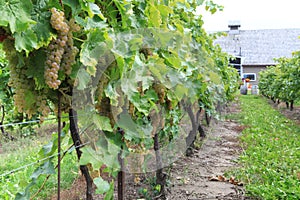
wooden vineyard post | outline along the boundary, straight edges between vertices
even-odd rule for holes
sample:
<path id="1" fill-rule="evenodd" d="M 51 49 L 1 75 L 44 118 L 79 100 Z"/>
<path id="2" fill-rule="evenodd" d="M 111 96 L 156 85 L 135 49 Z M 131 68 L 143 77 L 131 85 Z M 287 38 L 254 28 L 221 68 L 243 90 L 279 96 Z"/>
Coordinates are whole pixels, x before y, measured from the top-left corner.
<path id="1" fill-rule="evenodd" d="M 125 180 L 124 163 L 124 159 L 122 157 L 123 150 L 123 146 L 121 146 L 121 149 L 119 154 L 118 157 L 120 165 L 120 171 L 118 173 L 118 200 L 124 200 L 125 198 Z M 123 138 L 124 132 L 123 130 L 119 128 L 118 132 L 122 135 L 122 139 Z"/>
<path id="2" fill-rule="evenodd" d="M 61 161 L 61 96 L 59 91 L 58 94 L 58 116 L 57 114 L 58 120 L 58 162 L 57 166 L 58 172 L 57 170 L 58 175 L 57 184 L 58 189 L 57 190 L 57 200 L 60 200 L 60 187 L 61 171 L 61 165 L 60 167 Z"/>

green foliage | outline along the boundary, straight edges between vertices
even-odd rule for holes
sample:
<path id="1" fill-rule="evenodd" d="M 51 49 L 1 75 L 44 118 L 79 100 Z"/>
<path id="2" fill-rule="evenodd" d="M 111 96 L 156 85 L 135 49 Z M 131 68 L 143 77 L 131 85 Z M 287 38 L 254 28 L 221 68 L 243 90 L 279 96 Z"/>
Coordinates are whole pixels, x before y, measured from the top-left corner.
<path id="1" fill-rule="evenodd" d="M 270 98 L 277 99 L 287 102 L 300 100 L 300 66 L 299 68 L 300 60 L 300 52 L 294 52 L 292 58 L 280 58 L 275 60 L 279 63 L 275 66 L 269 67 L 265 70 L 260 73 L 261 78 L 260 79 L 259 87 L 262 94 Z"/>
<path id="2" fill-rule="evenodd" d="M 19 1 L 17 0 L 1 0 L 0 3 L 1 14 L 0 26 L 4 26 L 4 27 L 9 25 L 9 27 L 12 33 L 16 33 L 15 32 L 19 33 L 28 29 L 30 25 L 35 23 L 36 22 L 31 19 L 31 16 L 32 4 L 30 0 Z"/>
<path id="3" fill-rule="evenodd" d="M 63 112 L 68 113 L 70 108 L 77 109 L 79 113 L 92 113 L 92 115 L 79 121 L 79 127 L 82 131 L 89 126 L 88 135 L 95 131 L 93 138 L 89 138 L 94 145 L 81 148 L 82 154 L 80 165 L 91 164 L 95 171 L 105 164 L 107 172 L 114 176 L 120 168 L 117 157 L 122 147 L 124 151 L 122 155 L 124 157 L 131 153 L 141 153 L 153 150 L 153 135 L 158 132 L 160 140 L 164 145 L 174 145 L 174 141 L 180 137 L 180 120 L 185 114 L 179 104 L 195 105 L 204 108 L 207 113 L 214 113 L 216 104 L 225 104 L 232 99 L 237 88 L 238 75 L 236 71 L 228 66 L 228 58 L 219 47 L 213 45 L 213 38 L 207 34 L 202 27 L 203 22 L 200 16 L 195 15 L 198 6 L 205 5 L 207 10 L 213 13 L 223 8 L 210 1 L 194 0 L 184 1 L 180 0 L 164 1 L 119 1 L 115 0 L 77 1 L 65 0 L 61 6 L 57 0 L 28 0 L 20 2 L 0 0 L 1 12 L 5 17 L 0 20 L 0 25 L 5 31 L 7 51 L 10 62 L 10 71 L 14 70 L 21 83 L 25 82 L 27 87 L 23 88 L 23 84 L 14 90 L 16 96 L 21 96 L 19 112 L 26 112 L 29 116 L 35 114 L 45 117 L 53 110 L 57 109 L 57 93 L 61 93 Z M 112 182 L 108 191 L 108 183 L 98 177 L 94 182 L 100 187 L 105 186 L 105 190 L 98 189 L 98 193 L 106 193 L 106 199 L 112 199 L 113 191 Z M 42 149 L 41 156 L 53 155 L 57 148 L 57 139 L 55 135 L 51 142 Z M 36 178 L 50 170 L 49 159 L 44 164 L 46 170 L 38 170 L 27 189 L 32 188 Z M 71 62 L 67 56 L 71 48 L 80 50 Z M 50 10 L 62 14 L 58 24 L 52 19 Z M 63 62 L 72 63 L 70 74 L 64 66 Z M 28 189 L 20 197 L 28 198 Z M 124 136 L 119 136 L 120 129 L 124 130 Z M 55 86 L 51 87 L 51 80 L 56 80 Z M 45 79 L 50 80 L 50 84 L 45 84 Z M 61 22 L 66 28 L 61 30 Z M 12 7 L 7 2 L 14 3 Z"/>
<path id="4" fill-rule="evenodd" d="M 5 124 L 14 122 L 18 122 L 22 121 L 23 115 L 24 114 L 18 114 L 14 106 L 13 93 L 13 89 L 9 86 L 10 70 L 9 68 L 7 59 L 5 58 L 5 54 L 3 50 L 2 49 L 2 44 L 0 44 L 0 83 L 1 81 L 0 90 L 0 105 L 1 107 L 0 114 L 2 120 L 3 108 L 4 110 L 4 115 L 5 115 L 3 123 Z M 15 137 L 20 137 L 18 136 L 24 137 L 35 134 L 35 132 L 31 124 L 27 124 L 25 125 L 21 125 L 13 127 L 5 127 L 4 130 L 8 132 L 10 132 L 11 135 Z"/>
<path id="5" fill-rule="evenodd" d="M 9 106 L 9 110 L 10 110 L 12 106 L 11 105 L 13 104 L 11 96 L 12 96 L 12 92 L 10 88 L 8 87 L 9 75 L 8 62 L 5 58 L 5 54 L 2 50 L 2 44 L 0 44 L 0 83 L 1 81 L 0 90 L 0 105 Z"/>
<path id="6" fill-rule="evenodd" d="M 257 96 L 247 95 L 240 97 L 242 111 L 240 120 L 245 126 L 249 126 L 243 132 L 241 139 L 244 150 L 239 160 L 242 167 L 233 173 L 233 174 L 246 183 L 246 188 L 248 195 L 260 197 L 263 199 L 300 199 L 300 191 L 299 187 L 300 182 L 299 178 L 300 166 L 299 167 L 300 159 L 299 147 L 300 145 L 300 134 L 299 136 L 300 127 L 296 125 L 291 121 L 275 110 L 268 104 L 266 99 Z"/>
<path id="7" fill-rule="evenodd" d="M 21 138 L 16 141 L 7 142 L 3 147 L 3 151 L 6 154 L 1 154 L 0 161 L 0 174 L 3 174 L 11 170 L 17 169 L 41 159 L 43 157 L 37 153 L 40 149 L 43 144 L 47 144 L 50 138 L 46 137 L 37 136 L 34 140 L 28 137 L 26 138 Z M 33 174 L 37 175 L 37 170 L 39 166 L 42 162 L 34 165 L 30 165 L 16 172 L 9 174 L 0 177 L 0 199 L 5 199 L 9 200 L 14 199 L 17 192 L 23 193 L 20 198 L 29 192 L 31 195 L 35 193 L 43 183 L 46 175 L 42 175 L 35 183 L 35 185 L 31 185 L 31 189 L 26 192 L 24 189 L 29 183 L 30 178 Z M 78 170 L 77 159 L 74 151 L 67 154 L 63 160 L 61 164 L 62 168 L 61 167 L 62 173 L 61 171 L 62 180 L 61 184 L 62 188 L 68 188 L 74 181 L 74 180 L 78 175 Z M 52 175 L 45 185 L 46 190 L 42 190 L 42 192 L 36 197 L 39 199 L 45 199 L 50 197 L 56 191 L 57 183 L 57 175 Z M 63 149 L 69 146 L 64 142 Z M 53 170 L 51 166 L 47 167 L 44 169 Z M 49 159 L 46 163 L 50 164 Z M 57 162 L 54 159 L 53 162 Z M 41 166 L 45 166 L 43 163 Z"/>
<path id="8" fill-rule="evenodd" d="M 146 180 L 148 187 L 146 188 L 140 188 L 138 191 L 146 200 L 150 200 L 154 198 L 160 194 L 161 189 L 161 185 L 157 184 L 156 182 L 156 178 L 154 177 L 155 178 L 148 177 Z"/>

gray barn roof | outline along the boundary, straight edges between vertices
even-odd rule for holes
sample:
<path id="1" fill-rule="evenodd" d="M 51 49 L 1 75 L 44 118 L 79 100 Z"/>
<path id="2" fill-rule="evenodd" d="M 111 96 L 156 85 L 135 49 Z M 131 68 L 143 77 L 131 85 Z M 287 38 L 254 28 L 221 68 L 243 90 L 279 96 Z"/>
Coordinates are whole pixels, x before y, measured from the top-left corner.
<path id="1" fill-rule="evenodd" d="M 273 58 L 286 57 L 291 57 L 291 52 L 300 50 L 300 29 L 271 29 L 269 30 L 239 30 L 239 35 L 233 35 L 228 31 L 226 36 L 219 37 L 215 40 L 215 44 L 219 44 L 225 52 L 235 56 L 239 55 L 241 49 L 241 56 L 245 58 L 243 65 L 271 65 L 276 64 Z"/>

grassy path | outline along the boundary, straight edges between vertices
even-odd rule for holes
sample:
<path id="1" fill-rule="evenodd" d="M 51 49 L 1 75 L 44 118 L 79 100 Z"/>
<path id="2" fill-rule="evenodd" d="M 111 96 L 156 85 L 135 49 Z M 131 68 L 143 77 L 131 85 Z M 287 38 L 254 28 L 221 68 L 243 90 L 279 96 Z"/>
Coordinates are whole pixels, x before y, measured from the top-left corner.
<path id="1" fill-rule="evenodd" d="M 300 200 L 300 127 L 296 125 L 291 121 L 275 110 L 268 104 L 266 99 L 258 96 L 248 95 L 240 96 L 240 99 L 242 112 L 236 116 L 241 123 L 247 127 L 243 132 L 241 139 L 244 151 L 239 160 L 240 163 L 243 167 L 232 173 L 247 184 L 246 188 L 248 195 L 261 197 L 263 199 L 295 199 Z"/>
<path id="2" fill-rule="evenodd" d="M 45 138 L 33 137 L 35 138 L 20 138 L 16 141 L 11 142 L 7 142 L 3 144 L 3 151 L 0 155 L 0 200 L 10 200 L 14 199 L 17 192 L 23 192 L 31 179 L 30 177 L 34 171 L 41 163 L 37 163 L 32 165 L 29 165 L 43 158 L 39 154 L 41 147 L 48 142 Z M 78 170 L 77 159 L 74 151 L 72 154 L 67 154 L 65 158 L 62 161 L 61 166 L 61 173 L 62 178 L 61 185 L 63 189 L 70 187 L 77 175 Z M 53 174 L 47 182 L 44 188 L 35 199 L 44 199 L 42 200 L 50 199 L 51 195 L 56 193 L 57 185 L 57 175 Z M 31 191 L 31 195 L 37 192 L 40 186 L 42 185 L 45 178 L 44 174 L 43 177 L 37 180 L 37 184 L 33 187 Z M 10 171 L 20 168 L 21 169 L 6 175 L 3 175 Z M 57 159 L 53 159 L 54 166 L 57 162 Z"/>

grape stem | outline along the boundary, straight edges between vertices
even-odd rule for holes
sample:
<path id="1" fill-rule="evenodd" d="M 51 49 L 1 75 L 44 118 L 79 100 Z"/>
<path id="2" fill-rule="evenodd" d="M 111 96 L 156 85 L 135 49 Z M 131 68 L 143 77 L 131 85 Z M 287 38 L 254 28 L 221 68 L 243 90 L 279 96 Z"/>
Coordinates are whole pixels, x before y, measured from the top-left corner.
<path id="1" fill-rule="evenodd" d="M 81 42 L 85 42 L 85 41 L 79 38 L 75 37 L 72 38 L 74 39 Z"/>

